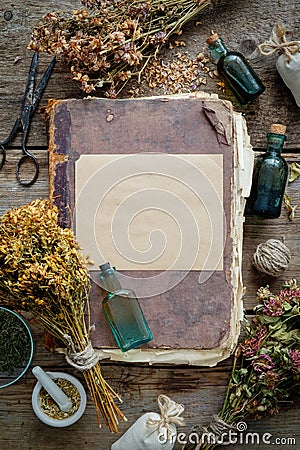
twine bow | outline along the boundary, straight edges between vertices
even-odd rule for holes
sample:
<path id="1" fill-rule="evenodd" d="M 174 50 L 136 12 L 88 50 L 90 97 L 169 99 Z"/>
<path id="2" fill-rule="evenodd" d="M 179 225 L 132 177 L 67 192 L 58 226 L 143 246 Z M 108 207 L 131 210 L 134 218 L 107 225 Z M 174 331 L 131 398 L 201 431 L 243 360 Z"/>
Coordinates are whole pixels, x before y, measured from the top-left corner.
<path id="1" fill-rule="evenodd" d="M 160 419 L 150 419 L 152 418 L 147 419 L 146 423 L 148 426 L 152 426 L 156 427 L 159 432 L 160 432 L 162 428 L 165 428 L 167 432 L 167 439 L 171 440 L 173 433 L 174 435 L 174 430 L 171 425 L 177 425 L 184 426 L 184 419 L 180 416 L 184 410 L 184 406 L 175 402 L 165 395 L 161 394 L 158 398 L 158 405 L 160 409 Z"/>
<path id="2" fill-rule="evenodd" d="M 64 337 L 69 343 L 70 350 L 65 350 L 65 355 L 67 362 L 75 368 L 81 371 L 89 370 L 97 364 L 100 358 L 100 355 L 96 353 L 90 341 L 83 351 L 79 352 L 76 352 L 75 346 L 73 341 L 71 337 L 67 334 L 65 334 Z"/>
<path id="3" fill-rule="evenodd" d="M 280 52 L 285 54 L 287 61 L 290 61 L 292 55 L 300 52 L 300 41 L 286 41 L 286 31 L 285 27 L 281 27 L 279 23 L 275 23 L 275 27 L 273 29 L 271 38 L 267 41 L 259 45 L 258 47 L 261 53 L 261 54 L 269 56 L 277 52 Z"/>

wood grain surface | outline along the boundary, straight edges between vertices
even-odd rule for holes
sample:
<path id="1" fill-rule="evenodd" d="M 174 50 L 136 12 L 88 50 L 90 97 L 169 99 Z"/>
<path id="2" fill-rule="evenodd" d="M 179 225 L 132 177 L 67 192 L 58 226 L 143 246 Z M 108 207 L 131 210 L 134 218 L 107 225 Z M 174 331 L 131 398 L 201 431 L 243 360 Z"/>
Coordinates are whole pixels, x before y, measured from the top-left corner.
<path id="1" fill-rule="evenodd" d="M 257 151 L 263 150 L 269 125 L 275 121 L 287 124 L 287 141 L 285 147 L 288 162 L 300 162 L 300 110 L 275 69 L 275 57 L 263 57 L 258 54 L 257 45 L 269 38 L 274 23 L 279 20 L 292 30 L 295 39 L 300 39 L 300 22 L 299 3 L 282 0 L 271 1 L 245 0 L 217 0 L 203 12 L 199 18 L 188 25 L 180 39 L 185 41 L 185 47 L 165 50 L 160 57 L 171 60 L 178 51 L 187 53 L 190 58 L 195 58 L 200 51 L 208 54 L 205 39 L 213 30 L 219 33 L 231 49 L 242 51 L 262 78 L 267 88 L 265 93 L 252 105 L 240 107 L 228 93 L 219 92 L 215 79 L 207 78 L 207 83 L 202 89 L 208 92 L 218 92 L 220 97 L 232 100 L 236 110 L 244 112 L 252 144 Z M 195 424 L 205 425 L 221 407 L 230 373 L 232 360 L 228 359 L 213 368 L 158 366 L 115 364 L 106 361 L 102 363 L 104 376 L 123 397 L 122 409 L 128 418 L 128 422 L 120 424 L 120 433 L 146 411 L 157 411 L 157 395 L 164 393 L 185 405 L 186 426 L 179 431 L 188 432 Z M 69 428 L 54 430 L 41 423 L 32 412 L 31 396 L 35 381 L 29 370 L 20 382 L 0 391 L 0 450 L 73 450 L 80 448 L 87 450 L 108 450 L 117 437 L 109 433 L 105 425 L 99 430 L 93 405 L 89 398 L 86 412 L 80 421 Z M 74 9 L 81 6 L 79 0 L 54 0 L 43 2 L 37 0 L 21 1 L 1 0 L 0 12 L 0 141 L 7 136 L 19 111 L 32 54 L 27 48 L 32 27 L 43 14 L 49 11 Z M 255 292 L 260 285 L 270 284 L 272 289 L 278 289 L 282 281 L 292 277 L 300 279 L 300 207 L 297 208 L 294 221 L 290 221 L 284 207 L 280 219 L 272 220 L 246 219 L 244 241 L 243 276 L 246 287 L 245 308 L 249 311 L 255 303 Z M 38 181 L 29 188 L 19 186 L 15 177 L 15 165 L 21 154 L 19 136 L 13 144 L 13 148 L 8 150 L 6 163 L 0 174 L 0 215 L 10 208 L 24 204 L 38 197 L 45 198 L 49 194 L 48 175 L 47 130 L 41 113 L 37 111 L 32 124 L 28 145 L 40 162 L 40 175 Z M 262 276 L 252 266 L 252 254 L 259 243 L 274 237 L 284 241 L 291 251 L 292 257 L 288 270 L 278 279 Z M 276 445 L 281 449 L 300 448 L 299 416 L 299 402 L 282 405 L 282 414 L 257 422 L 248 422 L 248 429 L 260 434 L 271 433 L 273 437 L 296 438 L 296 445 Z M 64 65 L 59 59 L 40 106 L 45 106 L 48 99 L 81 98 L 85 95 L 75 82 L 69 79 Z M 43 332 L 35 322 L 31 321 L 30 325 L 34 333 L 36 347 L 33 365 L 39 364 L 46 370 L 58 370 L 70 372 L 81 378 L 81 374 L 75 373 L 67 365 L 63 356 L 47 352 L 42 345 Z M 287 194 L 291 196 L 293 204 L 300 205 L 300 179 L 287 186 Z M 165 94 L 160 88 L 150 89 L 145 82 L 140 87 L 140 95 Z M 49 55 L 41 54 L 40 59 L 40 74 L 44 71 L 51 59 Z M 268 449 L 267 444 L 249 446 L 244 443 L 226 448 L 251 448 Z M 129 95 L 130 85 L 122 95 Z M 180 449 L 181 445 L 177 443 L 174 449 Z M 214 67 L 213 57 L 210 64 Z"/>

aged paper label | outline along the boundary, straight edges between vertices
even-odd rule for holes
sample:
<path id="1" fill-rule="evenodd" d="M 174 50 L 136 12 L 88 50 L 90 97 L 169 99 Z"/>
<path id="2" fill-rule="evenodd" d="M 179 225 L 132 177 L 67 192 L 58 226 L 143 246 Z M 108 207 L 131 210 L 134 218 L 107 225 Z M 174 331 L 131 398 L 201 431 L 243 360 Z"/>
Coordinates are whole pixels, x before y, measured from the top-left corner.
<path id="1" fill-rule="evenodd" d="M 190 154 L 136 153 L 134 154 L 110 154 L 81 155 L 76 163 L 75 172 L 75 191 L 76 199 L 74 215 L 74 226 L 77 238 L 84 251 L 95 262 L 95 270 L 101 264 L 108 261 L 119 270 L 205 270 L 214 271 L 223 269 L 223 250 L 226 225 L 223 207 L 223 154 Z"/>

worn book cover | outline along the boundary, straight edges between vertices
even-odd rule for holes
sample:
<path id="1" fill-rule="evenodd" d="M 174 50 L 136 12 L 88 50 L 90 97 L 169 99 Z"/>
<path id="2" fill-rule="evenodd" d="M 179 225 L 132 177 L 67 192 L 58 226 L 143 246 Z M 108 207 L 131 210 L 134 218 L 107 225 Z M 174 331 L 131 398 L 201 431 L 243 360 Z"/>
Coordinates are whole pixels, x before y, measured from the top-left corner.
<path id="1" fill-rule="evenodd" d="M 81 100 L 71 99 L 51 102 L 48 109 L 49 119 L 50 199 L 59 209 L 61 226 L 72 226 L 83 251 L 91 259 L 90 272 L 92 283 L 90 299 L 93 326 L 92 342 L 104 358 L 137 362 L 212 365 L 229 356 L 237 341 L 242 313 L 243 284 L 241 275 L 244 198 L 249 195 L 251 180 L 253 156 L 244 120 L 241 115 L 234 112 L 230 103 L 204 93 L 132 99 L 111 99 L 89 98 Z M 153 340 L 142 347 L 123 353 L 118 349 L 103 313 L 101 304 L 105 295 L 99 275 L 99 265 L 108 261 L 118 272 L 122 286 L 135 291 L 153 335 Z"/>

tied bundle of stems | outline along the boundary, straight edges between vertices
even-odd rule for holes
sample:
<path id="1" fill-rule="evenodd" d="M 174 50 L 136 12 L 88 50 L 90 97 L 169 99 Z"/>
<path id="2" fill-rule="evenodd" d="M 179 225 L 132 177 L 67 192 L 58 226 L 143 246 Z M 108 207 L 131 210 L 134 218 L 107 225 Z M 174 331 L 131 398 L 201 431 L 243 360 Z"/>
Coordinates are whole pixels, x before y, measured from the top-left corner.
<path id="1" fill-rule="evenodd" d="M 154 0 L 145 2 L 124 0 L 82 0 L 83 5 L 87 8 L 63 13 L 49 12 L 41 19 L 32 32 L 29 48 L 39 52 L 44 51 L 51 54 L 61 55 L 67 63 L 70 69 L 72 79 L 79 81 L 81 89 L 88 94 L 98 87 L 102 87 L 106 83 L 110 83 L 110 89 L 106 92 L 109 97 L 114 99 L 132 76 L 137 75 L 139 82 L 142 73 L 150 59 L 156 56 L 162 47 L 174 33 L 180 34 L 183 26 L 210 4 L 211 0 Z"/>
<path id="2" fill-rule="evenodd" d="M 47 331 L 60 340 L 66 346 L 66 358 L 71 365 L 82 371 L 95 405 L 99 427 L 101 423 L 101 414 L 111 431 L 118 432 L 118 419 L 126 419 L 113 401 L 120 398 L 103 378 L 98 357 L 90 342 L 90 315 L 88 298 L 90 285 L 86 259 L 81 254 L 79 245 L 70 229 L 62 229 L 58 224 L 58 212 L 56 207 L 50 207 L 48 200 L 36 200 L 27 205 L 7 211 L 0 219 L 0 283 L 1 303 L 29 312 L 40 321 Z"/>
<path id="3" fill-rule="evenodd" d="M 294 278 L 284 283 L 278 295 L 273 294 L 268 286 L 260 288 L 257 293 L 258 304 L 254 309 L 255 315 L 251 322 L 247 321 L 244 328 L 246 336 L 237 349 L 229 382 L 222 409 L 219 414 L 215 416 L 208 427 L 195 427 L 189 436 L 188 443 L 184 446 L 184 450 L 211 450 L 220 445 L 227 445 L 231 443 L 230 437 L 237 439 L 237 434 L 245 430 L 245 420 L 250 419 L 255 420 L 278 413 L 280 403 L 293 400 L 299 394 L 300 376 L 300 288 Z"/>

